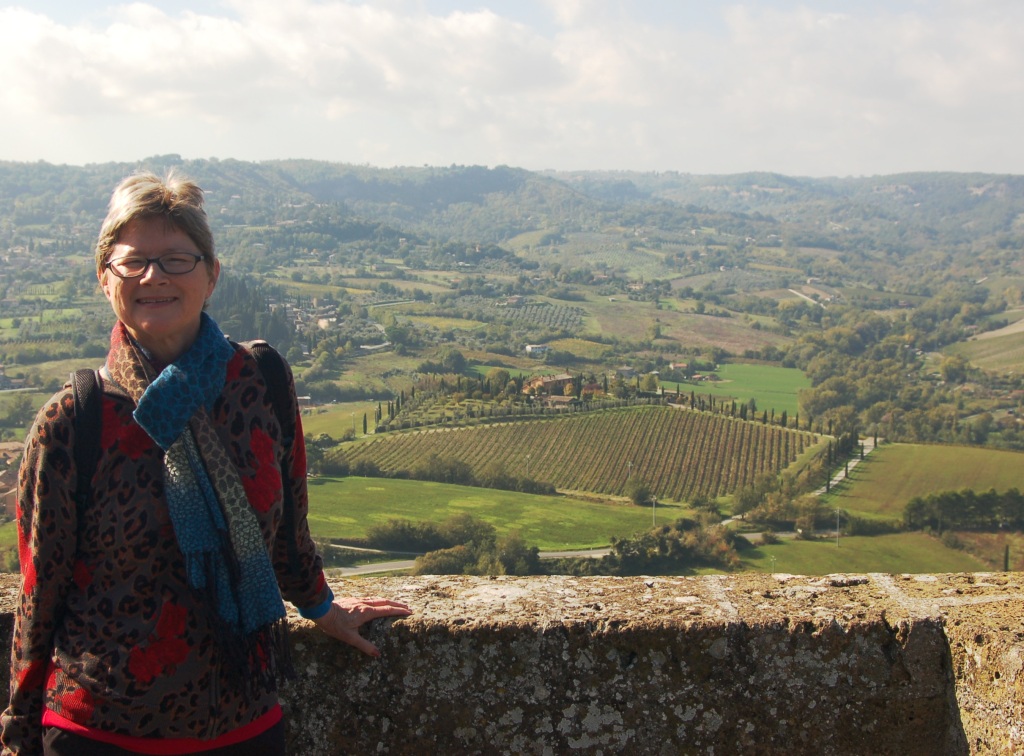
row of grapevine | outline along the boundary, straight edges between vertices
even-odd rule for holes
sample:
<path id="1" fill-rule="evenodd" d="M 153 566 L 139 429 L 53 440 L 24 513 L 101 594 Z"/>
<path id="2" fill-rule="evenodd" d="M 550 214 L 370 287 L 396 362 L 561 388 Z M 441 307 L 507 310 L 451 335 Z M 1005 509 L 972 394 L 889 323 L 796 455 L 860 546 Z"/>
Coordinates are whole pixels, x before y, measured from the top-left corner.
<path id="1" fill-rule="evenodd" d="M 496 310 L 504 320 L 514 323 L 535 325 L 564 330 L 577 330 L 582 324 L 585 311 L 579 307 L 541 303 L 531 303 L 516 307 L 506 307 Z"/>
<path id="2" fill-rule="evenodd" d="M 477 475 L 499 464 L 510 474 L 552 483 L 559 489 L 624 496 L 631 478 L 644 482 L 659 499 L 686 501 L 699 494 L 714 496 L 730 493 L 754 480 L 759 474 L 779 471 L 820 439 L 814 434 L 687 409 L 651 406 L 592 412 L 564 417 L 494 424 L 469 428 L 438 428 L 408 433 L 392 434 L 344 445 L 339 452 L 351 465 L 364 461 L 373 462 L 386 474 L 410 472 L 423 465 L 431 455 L 466 462 Z"/>

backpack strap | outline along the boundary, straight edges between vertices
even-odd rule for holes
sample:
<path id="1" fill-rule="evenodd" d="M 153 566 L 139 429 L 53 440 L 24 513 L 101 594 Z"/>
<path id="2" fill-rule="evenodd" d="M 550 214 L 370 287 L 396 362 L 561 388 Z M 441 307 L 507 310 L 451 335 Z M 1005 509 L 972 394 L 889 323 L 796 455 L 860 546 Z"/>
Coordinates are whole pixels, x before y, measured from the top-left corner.
<path id="1" fill-rule="evenodd" d="M 90 369 L 80 369 L 71 373 L 71 386 L 73 395 L 75 434 L 74 456 L 77 472 L 75 498 L 80 522 L 83 514 L 91 499 L 91 482 L 96 470 L 101 449 L 100 439 L 102 415 L 101 403 L 102 395 L 102 382 L 98 371 Z"/>
<path id="2" fill-rule="evenodd" d="M 289 452 L 295 442 L 296 430 L 295 410 L 292 405 L 289 379 L 287 367 L 281 355 L 264 340 L 252 340 L 240 344 L 251 353 L 256 360 L 265 381 L 282 434 L 282 445 Z M 282 521 L 282 526 L 286 540 L 289 568 L 293 575 L 301 571 L 296 540 L 295 507 L 291 484 L 291 472 L 285 463 L 281 467 L 284 507 Z"/>

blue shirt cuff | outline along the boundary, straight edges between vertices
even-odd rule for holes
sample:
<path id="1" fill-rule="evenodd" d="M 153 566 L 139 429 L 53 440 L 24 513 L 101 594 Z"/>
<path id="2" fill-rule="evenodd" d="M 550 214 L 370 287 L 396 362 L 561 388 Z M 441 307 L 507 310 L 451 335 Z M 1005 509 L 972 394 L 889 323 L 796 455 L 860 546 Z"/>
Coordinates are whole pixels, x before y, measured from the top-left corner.
<path id="1" fill-rule="evenodd" d="M 316 606 L 304 609 L 300 608 L 299 611 L 300 616 L 306 619 L 315 620 L 320 618 L 327 614 L 335 598 L 332 590 L 328 586 L 328 598 L 322 603 Z"/>

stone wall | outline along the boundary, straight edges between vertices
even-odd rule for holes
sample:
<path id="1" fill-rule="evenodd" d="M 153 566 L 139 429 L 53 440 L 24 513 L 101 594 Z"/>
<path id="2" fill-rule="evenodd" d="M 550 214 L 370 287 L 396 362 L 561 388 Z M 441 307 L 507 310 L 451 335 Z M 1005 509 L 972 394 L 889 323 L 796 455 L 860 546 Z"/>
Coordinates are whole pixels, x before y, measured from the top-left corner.
<path id="1" fill-rule="evenodd" d="M 692 578 L 540 578 L 398 577 L 338 582 L 335 592 L 384 595 L 408 601 L 417 611 L 413 618 L 375 622 L 367 632 L 383 653 L 374 661 L 320 634 L 309 622 L 293 618 L 298 678 L 282 692 L 289 725 L 290 754 L 488 754 L 635 753 L 936 754 L 1024 752 L 1024 592 L 1019 573 L 942 575 L 836 575 L 824 577 L 749 574 Z M 9 635 L 15 583 L 3 581 L 2 630 Z"/>

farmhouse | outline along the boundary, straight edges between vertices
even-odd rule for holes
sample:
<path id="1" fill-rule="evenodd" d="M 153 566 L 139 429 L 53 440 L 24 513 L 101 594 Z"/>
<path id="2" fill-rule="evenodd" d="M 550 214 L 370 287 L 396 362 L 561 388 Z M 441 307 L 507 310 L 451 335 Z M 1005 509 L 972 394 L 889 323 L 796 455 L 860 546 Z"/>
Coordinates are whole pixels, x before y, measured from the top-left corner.
<path id="1" fill-rule="evenodd" d="M 578 404 L 578 400 L 573 396 L 567 396 L 556 394 L 552 394 L 543 398 L 543 406 L 555 409 L 565 409 L 574 404 Z"/>
<path id="2" fill-rule="evenodd" d="M 549 349 L 547 345 L 526 345 L 525 350 L 526 354 L 529 356 L 541 357 L 545 355 Z"/>
<path id="3" fill-rule="evenodd" d="M 567 373 L 547 376 L 538 376 L 530 379 L 524 383 L 522 393 L 526 394 L 541 395 L 564 395 L 564 387 L 568 384 L 572 383 L 573 377 Z"/>

